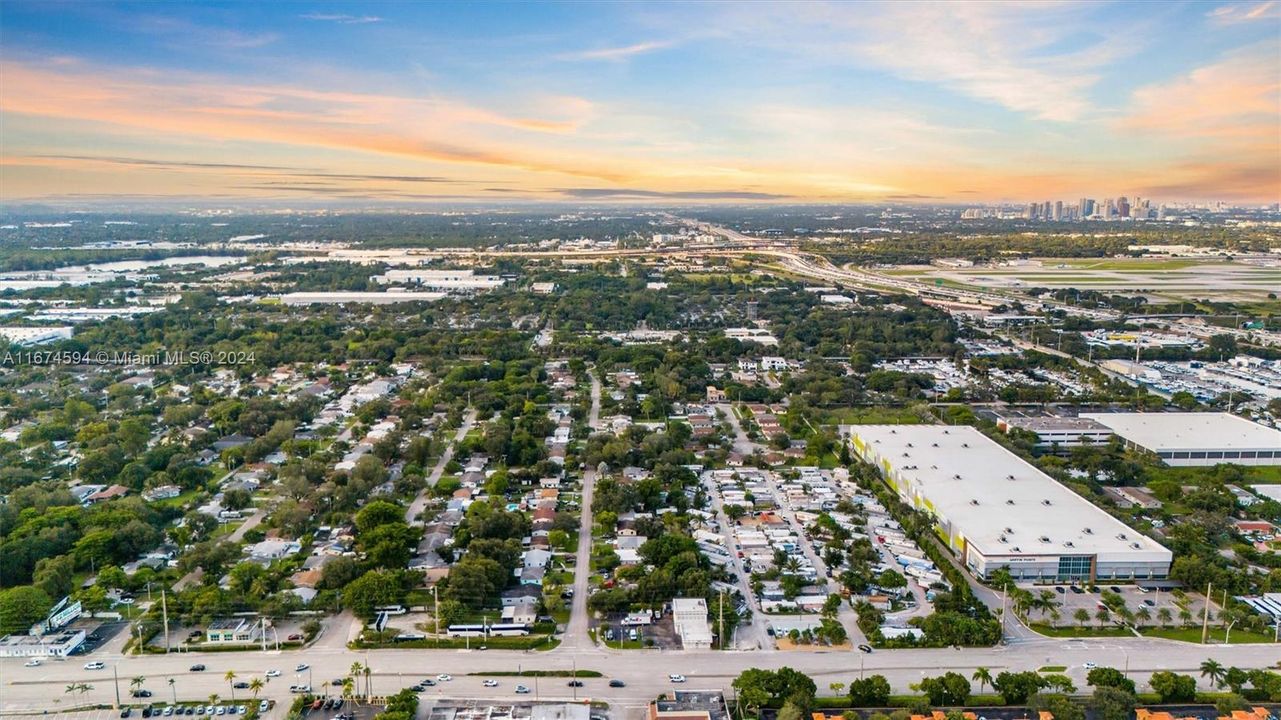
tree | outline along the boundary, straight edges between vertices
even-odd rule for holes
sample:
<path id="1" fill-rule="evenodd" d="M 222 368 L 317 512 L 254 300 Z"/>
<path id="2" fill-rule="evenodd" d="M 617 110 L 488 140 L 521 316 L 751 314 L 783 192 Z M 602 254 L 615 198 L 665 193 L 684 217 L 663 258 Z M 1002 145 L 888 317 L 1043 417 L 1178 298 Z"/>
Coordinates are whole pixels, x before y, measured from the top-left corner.
<path id="1" fill-rule="evenodd" d="M 1004 671 L 997 675 L 993 685 L 1008 705 L 1016 705 L 1024 703 L 1028 697 L 1045 687 L 1045 681 L 1036 671 L 1012 672 Z"/>
<path id="2" fill-rule="evenodd" d="M 175 705 L 177 704 L 176 695 L 176 682 L 174 678 L 170 677 L 167 682 L 171 689 L 173 704 Z"/>
<path id="3" fill-rule="evenodd" d="M 130 683 L 131 690 L 136 694 L 138 690 L 140 690 L 146 681 L 146 676 L 135 676 L 131 678 Z"/>
<path id="4" fill-rule="evenodd" d="M 829 689 L 832 691 L 833 695 L 840 696 L 846 685 L 846 684 L 842 682 L 833 682 L 829 684 Z"/>
<path id="5" fill-rule="evenodd" d="M 926 695 L 931 705 L 938 706 L 955 706 L 964 705 L 969 698 L 971 691 L 970 682 L 961 674 L 954 672 L 948 672 L 941 676 L 924 678 L 915 687 Z"/>
<path id="6" fill-rule="evenodd" d="M 971 677 L 971 679 L 980 684 L 980 693 L 982 693 L 986 687 L 993 684 L 993 677 L 989 669 L 985 667 L 977 667 Z"/>
<path id="7" fill-rule="evenodd" d="M 1049 712 L 1055 720 L 1085 720 L 1085 713 L 1083 708 L 1064 694 L 1052 693 L 1038 693 L 1031 696 L 1027 702 L 1028 708 L 1035 713 Z"/>
<path id="8" fill-rule="evenodd" d="M 232 703 L 235 704 L 235 682 L 237 675 L 234 670 L 229 670 L 224 674 L 224 678 L 228 683 L 231 688 Z"/>
<path id="9" fill-rule="evenodd" d="M 1199 668 L 1201 677 L 1209 680 L 1212 685 L 1217 688 L 1222 688 L 1225 672 L 1225 668 L 1217 660 L 1211 659 L 1207 659 L 1201 663 Z"/>
<path id="10" fill-rule="evenodd" d="M 1119 687 L 1104 685 L 1098 685 L 1095 689 L 1089 704 L 1098 720 L 1130 720 L 1137 703 L 1137 698 L 1133 692 Z"/>
<path id="11" fill-rule="evenodd" d="M 15 634 L 25 634 L 32 625 L 44 619 L 53 606 L 53 602 L 45 591 L 35 586 L 19 586 L 0 592 L 0 635 Z"/>
<path id="12" fill-rule="evenodd" d="M 1168 671 L 1157 671 L 1152 674 L 1149 683 L 1154 691 L 1160 695 L 1162 702 L 1168 703 L 1181 702 L 1190 702 L 1196 698 L 1196 681 L 1192 676 L 1173 673 Z"/>
<path id="13" fill-rule="evenodd" d="M 887 679 L 883 675 L 875 674 L 863 679 L 853 680 L 849 685 L 850 704 L 856 707 L 885 707 L 888 703 L 891 692 L 891 688 Z"/>
<path id="14" fill-rule="evenodd" d="M 342 592 L 343 602 L 358 615 L 372 619 L 375 607 L 399 603 L 404 594 L 398 573 L 387 570 L 375 570 L 366 573 L 346 586 Z"/>
<path id="15" fill-rule="evenodd" d="M 1090 614 L 1088 610 L 1084 608 L 1077 608 L 1073 613 L 1073 617 L 1080 627 L 1084 627 L 1090 620 Z"/>
<path id="16" fill-rule="evenodd" d="M 1097 667 L 1090 670 L 1087 675 L 1087 684 L 1095 688 L 1104 687 L 1118 688 L 1124 690 L 1132 695 L 1135 693 L 1135 683 L 1124 675 L 1121 671 L 1110 667 Z"/>
<path id="17" fill-rule="evenodd" d="M 1171 610 L 1167 607 L 1162 607 L 1157 609 L 1157 618 L 1162 628 L 1167 627 L 1172 620 L 1172 615 Z"/>

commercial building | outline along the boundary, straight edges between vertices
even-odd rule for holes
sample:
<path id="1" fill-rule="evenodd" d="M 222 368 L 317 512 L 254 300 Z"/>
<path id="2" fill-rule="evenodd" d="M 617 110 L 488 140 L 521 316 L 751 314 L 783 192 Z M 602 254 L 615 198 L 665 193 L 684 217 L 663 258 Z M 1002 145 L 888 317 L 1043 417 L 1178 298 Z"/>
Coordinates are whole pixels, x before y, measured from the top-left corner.
<path id="1" fill-rule="evenodd" d="M 446 293 L 436 292 L 398 291 L 380 292 L 350 291 L 352 292 L 294 292 L 281 295 L 279 299 L 282 304 L 291 306 L 317 304 L 349 304 L 353 303 L 376 304 L 388 304 L 408 302 L 428 302 L 438 300 L 446 296 Z"/>
<path id="2" fill-rule="evenodd" d="M 33 346 L 71 338 L 73 333 L 73 328 L 69 326 L 52 327 L 46 326 L 25 327 L 15 326 L 13 327 L 0 327 L 0 338 L 10 343 L 22 346 Z"/>
<path id="3" fill-rule="evenodd" d="M 1170 466 L 1211 466 L 1222 463 L 1246 465 L 1281 465 L 1281 432 L 1228 413 L 1177 412 L 1173 413 L 1095 413 L 1082 415 L 1106 426 L 1122 438 L 1130 449 L 1152 454 Z"/>
<path id="4" fill-rule="evenodd" d="M 54 634 L 36 635 L 10 635 L 0 638 L 0 657 L 67 657 L 85 642 L 86 634 L 84 630 L 73 630 Z"/>
<path id="5" fill-rule="evenodd" d="M 411 269 L 392 269 L 382 275 L 374 276 L 370 279 L 380 284 L 405 284 L 442 291 L 458 290 L 488 290 L 504 285 L 504 279 L 496 276 L 478 276 L 471 270 Z"/>
<path id="6" fill-rule="evenodd" d="M 843 427 L 858 455 L 879 469 L 887 481 L 907 504 L 934 514 L 939 534 L 973 572 L 983 578 L 999 567 L 1006 567 L 1017 580 L 1051 582 L 1166 578 L 1173 554 L 1159 543 L 1130 528 L 970 426 L 855 425 Z"/>
<path id="7" fill-rule="evenodd" d="M 672 612 L 675 631 L 681 640 L 683 649 L 710 649 L 712 642 L 712 635 L 707 618 L 707 608 L 706 601 L 702 598 L 673 598 L 672 603 Z"/>
<path id="8" fill-rule="evenodd" d="M 206 642 L 226 644 L 240 644 L 256 642 L 261 638 L 261 629 L 259 623 L 250 619 L 242 618 L 227 618 L 213 620 L 206 629 Z"/>

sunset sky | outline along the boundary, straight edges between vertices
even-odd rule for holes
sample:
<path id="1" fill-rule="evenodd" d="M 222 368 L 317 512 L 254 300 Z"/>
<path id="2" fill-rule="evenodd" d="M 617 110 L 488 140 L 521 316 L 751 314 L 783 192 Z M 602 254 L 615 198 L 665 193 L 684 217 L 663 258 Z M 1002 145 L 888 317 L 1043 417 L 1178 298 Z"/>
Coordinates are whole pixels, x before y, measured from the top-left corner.
<path id="1" fill-rule="evenodd" d="M 1158 199 L 1275 202 L 1281 199 L 1281 0 L 1235 2 L 785 3 L 176 3 L 6 2 L 0 3 L 0 200 L 155 197 L 410 201 L 436 199 L 536 200 L 1019 201 L 1136 195 Z"/>

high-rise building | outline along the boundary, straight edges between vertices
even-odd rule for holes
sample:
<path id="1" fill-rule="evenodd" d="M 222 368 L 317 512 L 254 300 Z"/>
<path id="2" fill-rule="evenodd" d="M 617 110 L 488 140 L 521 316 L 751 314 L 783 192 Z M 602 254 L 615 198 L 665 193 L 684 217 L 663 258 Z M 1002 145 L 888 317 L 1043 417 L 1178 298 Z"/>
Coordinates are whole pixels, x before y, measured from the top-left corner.
<path id="1" fill-rule="evenodd" d="M 1051 218 L 1055 221 L 1059 221 L 1063 220 L 1063 201 L 1055 201 Z"/>
<path id="2" fill-rule="evenodd" d="M 1123 218 L 1130 217 L 1130 211 L 1131 207 L 1128 200 L 1124 195 L 1117 200 L 1117 212 L 1118 216 Z"/>
<path id="3" fill-rule="evenodd" d="M 1094 200 L 1087 198 L 1080 198 L 1078 204 L 1079 219 L 1084 219 L 1089 218 L 1094 212 Z"/>

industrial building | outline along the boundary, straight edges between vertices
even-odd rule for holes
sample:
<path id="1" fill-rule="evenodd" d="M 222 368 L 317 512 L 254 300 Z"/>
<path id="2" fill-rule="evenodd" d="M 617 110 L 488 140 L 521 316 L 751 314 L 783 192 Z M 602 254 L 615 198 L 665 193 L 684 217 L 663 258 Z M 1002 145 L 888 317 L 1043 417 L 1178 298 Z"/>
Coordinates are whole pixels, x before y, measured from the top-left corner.
<path id="1" fill-rule="evenodd" d="M 281 304 L 289 306 L 319 304 L 390 304 L 408 302 L 431 302 L 446 297 L 445 293 L 437 292 L 399 291 L 379 292 L 357 291 L 321 291 L 317 292 L 293 292 L 280 295 L 279 300 Z"/>
<path id="2" fill-rule="evenodd" d="M 1130 449 L 1151 454 L 1171 466 L 1211 466 L 1222 463 L 1245 465 L 1281 465 L 1281 432 L 1228 413 L 1160 412 L 1154 413 L 1104 413 L 1082 414 L 1083 418 L 1092 419 L 1106 426 L 1123 439 Z"/>
<path id="3" fill-rule="evenodd" d="M 1166 578 L 1173 554 L 1153 540 L 1132 529 L 970 426 L 856 425 L 843 427 L 858 455 L 879 469 L 891 487 L 911 506 L 934 514 L 939 534 L 977 576 L 985 577 L 998 567 L 1007 567 L 1016 580 L 1045 582 L 1146 579 Z"/>
<path id="4" fill-rule="evenodd" d="M 496 288 L 504 284 L 504 279 L 497 276 L 485 276 L 477 275 L 471 270 L 411 269 L 392 269 L 381 275 L 371 277 L 372 280 L 380 284 L 405 284 L 442 291 L 461 290 L 488 290 Z"/>
<path id="5" fill-rule="evenodd" d="M 1103 445 L 1108 443 L 1114 435 L 1110 429 L 1094 420 L 1086 418 L 1041 415 L 1031 416 L 1019 413 L 1011 413 L 997 416 L 997 427 L 1008 434 L 1012 430 L 1019 430 L 1032 433 L 1037 436 L 1037 446 L 1066 448 L 1084 445 Z"/>

